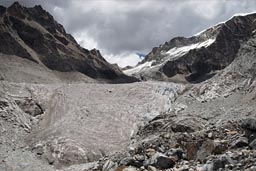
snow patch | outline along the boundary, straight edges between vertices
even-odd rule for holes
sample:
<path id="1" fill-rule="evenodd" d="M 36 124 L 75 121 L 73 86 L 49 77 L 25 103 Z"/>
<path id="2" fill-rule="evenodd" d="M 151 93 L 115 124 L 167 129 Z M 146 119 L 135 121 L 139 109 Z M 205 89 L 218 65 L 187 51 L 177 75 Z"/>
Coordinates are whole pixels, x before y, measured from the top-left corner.
<path id="1" fill-rule="evenodd" d="M 130 69 L 123 71 L 124 73 L 128 75 L 133 75 L 131 74 L 137 73 L 141 71 L 151 67 L 152 63 L 156 61 L 154 59 L 153 61 L 149 61 L 139 65 L 131 69 Z"/>
<path id="2" fill-rule="evenodd" d="M 233 16 L 228 19 L 230 19 L 236 16 L 245 16 L 249 15 L 254 14 L 256 13 L 256 11 L 252 11 L 254 12 L 244 13 L 237 13 L 233 15 Z"/>
<path id="3" fill-rule="evenodd" d="M 184 55 L 189 51 L 193 49 L 198 49 L 202 47 L 207 47 L 216 41 L 214 40 L 216 39 L 208 39 L 208 40 L 201 42 L 193 44 L 186 46 L 176 48 L 178 47 L 175 47 L 166 52 L 166 54 L 167 54 L 172 57 L 175 57 Z"/>

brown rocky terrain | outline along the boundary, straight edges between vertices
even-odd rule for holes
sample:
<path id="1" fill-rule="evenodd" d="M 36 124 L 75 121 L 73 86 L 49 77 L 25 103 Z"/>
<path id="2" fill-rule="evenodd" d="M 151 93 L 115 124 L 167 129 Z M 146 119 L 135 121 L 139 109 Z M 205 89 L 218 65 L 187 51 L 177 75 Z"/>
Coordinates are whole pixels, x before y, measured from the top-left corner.
<path id="1" fill-rule="evenodd" d="M 115 66 L 107 63 L 101 56 L 98 50 L 86 50 L 79 46 L 71 36 L 65 32 L 64 28 L 53 19 L 51 15 L 39 6 L 31 8 L 22 7 L 18 3 L 14 3 L 10 8 L 0 7 L 0 37 L 0 171 L 141 171 L 248 171 L 256 171 L 256 82 L 255 78 L 256 50 L 255 14 L 234 17 L 230 20 L 213 27 L 191 38 L 175 38 L 166 44 L 154 49 L 137 67 L 127 69 L 126 73 L 148 81 L 119 84 L 107 84 L 109 83 L 132 82 L 138 80 L 131 77 L 126 76 Z"/>

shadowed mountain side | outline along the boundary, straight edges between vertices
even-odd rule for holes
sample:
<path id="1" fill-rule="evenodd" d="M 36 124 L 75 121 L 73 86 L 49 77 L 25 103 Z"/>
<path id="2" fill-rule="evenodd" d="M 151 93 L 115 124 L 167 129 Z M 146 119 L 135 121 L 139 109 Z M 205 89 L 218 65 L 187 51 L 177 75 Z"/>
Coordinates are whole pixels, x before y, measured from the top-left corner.
<path id="1" fill-rule="evenodd" d="M 63 26 L 56 22 L 52 16 L 39 5 L 32 8 L 27 8 L 22 6 L 17 2 L 16 2 L 8 8 L 0 6 L 0 52 L 4 54 L 13 55 L 27 59 L 53 70 L 64 72 L 77 71 L 86 75 L 94 79 L 104 80 L 108 82 L 118 83 L 139 81 L 137 79 L 124 75 L 121 70 L 117 67 L 108 63 L 101 55 L 97 49 L 89 50 L 80 47 L 75 40 L 70 34 L 67 34 Z"/>
<path id="2" fill-rule="evenodd" d="M 124 71 L 126 74 L 135 76 L 143 80 L 159 80 L 185 82 L 194 82 L 192 83 L 200 82 L 212 77 L 216 71 L 224 68 L 230 64 L 235 58 L 243 42 L 245 42 L 255 34 L 256 26 L 256 14 L 248 14 L 242 15 L 233 16 L 230 20 L 216 25 L 201 32 L 194 36 L 188 38 L 182 37 L 176 37 L 160 46 L 153 48 L 151 52 L 147 55 L 143 61 L 138 64 L 135 68 Z"/>

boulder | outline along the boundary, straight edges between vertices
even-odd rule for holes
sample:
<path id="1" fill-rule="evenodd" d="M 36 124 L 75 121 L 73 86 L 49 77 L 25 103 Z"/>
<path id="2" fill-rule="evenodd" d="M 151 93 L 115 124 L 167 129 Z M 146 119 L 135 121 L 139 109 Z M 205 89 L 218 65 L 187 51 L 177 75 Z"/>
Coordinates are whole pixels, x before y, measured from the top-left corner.
<path id="1" fill-rule="evenodd" d="M 189 166 L 188 165 L 185 165 L 181 166 L 181 167 L 174 170 L 175 171 L 189 171 Z"/>
<path id="2" fill-rule="evenodd" d="M 220 169 L 224 169 L 226 165 L 230 163 L 230 162 L 233 163 L 233 160 L 232 162 L 229 156 L 224 154 L 225 155 L 218 156 L 220 157 L 213 159 L 211 162 L 210 160 L 206 162 L 206 164 L 200 169 L 197 170 L 204 171 L 219 171 Z"/>
<path id="3" fill-rule="evenodd" d="M 63 171 L 87 171 L 94 170 L 98 169 L 99 165 L 99 163 L 97 162 L 90 162 L 92 163 L 87 163 L 83 164 L 73 165 L 69 167 L 64 169 Z"/>
<path id="4" fill-rule="evenodd" d="M 131 162 L 132 164 L 133 158 L 132 157 L 126 157 L 122 159 L 119 163 L 119 165 L 128 166 Z"/>
<path id="5" fill-rule="evenodd" d="M 211 155 L 215 147 L 214 142 L 215 141 L 209 140 L 208 140 L 204 142 L 198 151 L 196 155 L 196 160 L 203 162 L 205 161 L 203 160 L 205 160 L 207 156 Z"/>
<path id="6" fill-rule="evenodd" d="M 135 160 L 140 161 L 144 161 L 145 160 L 145 156 L 143 155 L 135 155 L 134 158 Z"/>
<path id="7" fill-rule="evenodd" d="M 167 153 L 168 157 L 169 156 L 175 157 L 178 161 L 184 158 L 183 157 L 184 151 L 180 148 L 176 148 L 178 149 L 170 149 Z"/>
<path id="8" fill-rule="evenodd" d="M 255 131 L 256 131 L 256 119 L 252 118 L 246 118 L 248 119 L 244 119 L 241 124 L 241 127 L 248 130 Z"/>
<path id="9" fill-rule="evenodd" d="M 155 149 L 149 148 L 150 149 L 146 149 L 146 151 L 145 151 L 147 156 L 150 157 L 151 157 L 156 153 Z"/>
<path id="10" fill-rule="evenodd" d="M 236 148 L 245 147 L 243 146 L 248 146 L 248 138 L 244 137 L 242 137 L 238 138 L 235 142 L 232 143 L 231 147 Z"/>
<path id="11" fill-rule="evenodd" d="M 144 160 L 145 160 L 145 156 L 141 155 L 136 155 L 132 157 L 126 157 L 122 159 L 119 163 L 120 166 L 130 166 L 139 167 L 143 166 Z"/>
<path id="12" fill-rule="evenodd" d="M 103 166 L 102 169 L 102 171 L 114 171 L 116 169 L 117 165 L 117 164 L 110 160 L 107 160 Z"/>
<path id="13" fill-rule="evenodd" d="M 15 101 L 20 108 L 26 113 L 30 115 L 35 117 L 36 116 L 40 115 L 44 113 L 44 111 L 41 105 L 37 102 L 32 99 L 28 98 L 23 99 L 17 100 Z"/>
<path id="14" fill-rule="evenodd" d="M 208 155 L 209 156 L 213 154 L 222 154 L 227 150 L 228 146 L 227 142 L 222 140 L 223 141 L 219 140 L 206 140 L 202 145 L 198 151 L 197 154 L 196 160 L 203 162 L 204 162 Z"/>
<path id="15" fill-rule="evenodd" d="M 214 148 L 212 152 L 212 154 L 223 154 L 228 148 L 228 141 L 224 140 L 215 140 L 213 141 L 214 145 Z"/>
<path id="16" fill-rule="evenodd" d="M 213 167 L 212 168 L 213 171 L 216 171 L 220 169 L 221 168 L 225 168 L 225 162 L 219 159 L 214 159 L 212 163 Z"/>
<path id="17" fill-rule="evenodd" d="M 137 171 L 139 170 L 133 167 L 127 167 L 122 170 L 124 171 Z"/>
<path id="18" fill-rule="evenodd" d="M 189 160 L 194 160 L 196 157 L 198 149 L 198 146 L 196 142 L 189 142 L 186 144 L 186 148 L 187 158 Z"/>
<path id="19" fill-rule="evenodd" d="M 156 167 L 150 166 L 148 167 L 148 171 L 158 171 L 158 169 L 154 168 Z"/>
<path id="20" fill-rule="evenodd" d="M 166 169 L 173 168 L 175 164 L 175 163 L 174 159 L 171 158 L 166 156 L 161 153 L 158 153 L 154 154 L 150 160 L 150 164 L 155 167 L 159 169 Z"/>
<path id="21" fill-rule="evenodd" d="M 249 144 L 250 148 L 252 148 L 254 150 L 256 150 L 256 139 L 255 139 Z"/>
<path id="22" fill-rule="evenodd" d="M 252 140 L 256 139 L 256 119 L 251 118 L 247 118 L 247 119 L 242 120 L 241 127 L 245 129 L 245 135 L 249 140 L 249 142 L 254 141 Z"/>

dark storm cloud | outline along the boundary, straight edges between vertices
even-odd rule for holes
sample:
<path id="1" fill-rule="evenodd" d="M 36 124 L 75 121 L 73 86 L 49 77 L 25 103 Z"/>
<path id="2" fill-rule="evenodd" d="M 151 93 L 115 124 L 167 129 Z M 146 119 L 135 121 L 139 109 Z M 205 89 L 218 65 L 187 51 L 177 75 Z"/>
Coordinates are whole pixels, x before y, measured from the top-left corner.
<path id="1" fill-rule="evenodd" d="M 67 31 L 75 36 L 82 45 L 88 48 L 96 47 L 102 50 L 107 59 L 114 62 L 125 62 L 126 57 L 137 52 L 148 53 L 152 48 L 165 42 L 176 36 L 190 36 L 204 29 L 221 21 L 226 20 L 234 14 L 244 12 L 251 12 L 256 10 L 256 1 L 252 0 L 246 0 L 242 1 L 238 0 L 175 0 L 171 1 L 163 0 L 126 1 L 102 0 L 24 0 L 19 2 L 26 6 L 33 6 L 39 3 L 54 16 L 57 21 L 64 25 Z M 13 2 L 2 0 L 0 3 L 8 6 Z M 129 60 L 127 64 L 132 63 Z M 138 58 L 133 60 L 140 60 Z"/>

